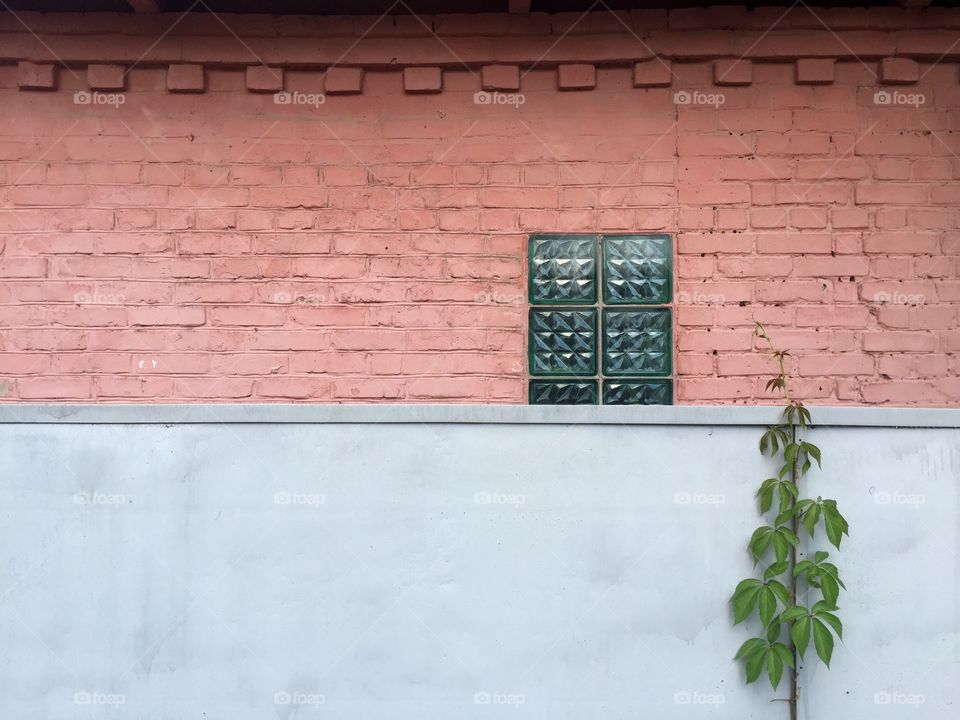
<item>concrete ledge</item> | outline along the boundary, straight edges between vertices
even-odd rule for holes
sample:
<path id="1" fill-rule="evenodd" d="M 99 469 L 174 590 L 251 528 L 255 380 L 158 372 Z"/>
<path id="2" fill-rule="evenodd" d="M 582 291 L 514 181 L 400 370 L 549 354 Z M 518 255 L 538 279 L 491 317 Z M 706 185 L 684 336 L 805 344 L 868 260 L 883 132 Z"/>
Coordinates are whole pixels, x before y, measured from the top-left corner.
<path id="1" fill-rule="evenodd" d="M 737 406 L 557 407 L 514 405 L 462 405 L 374 404 L 352 405 L 316 404 L 173 404 L 135 405 L 113 404 L 4 404 L 0 406 L 0 424 L 209 424 L 226 423 L 375 424 L 380 423 L 533 424 L 666 425 L 726 425 L 759 426 L 778 422 L 781 410 L 775 406 Z M 960 409 L 929 408 L 820 407 L 810 406 L 814 424 L 822 426 L 960 428 Z"/>

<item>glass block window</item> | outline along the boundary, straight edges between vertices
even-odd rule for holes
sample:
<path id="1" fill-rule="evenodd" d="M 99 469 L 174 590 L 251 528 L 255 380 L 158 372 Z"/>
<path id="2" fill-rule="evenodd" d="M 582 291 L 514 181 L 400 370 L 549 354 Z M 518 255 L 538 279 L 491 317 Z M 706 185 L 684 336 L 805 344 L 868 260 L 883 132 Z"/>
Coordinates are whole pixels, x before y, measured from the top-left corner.
<path id="1" fill-rule="evenodd" d="M 528 249 L 529 301 L 528 361 L 530 377 L 529 404 L 643 405 L 672 403 L 672 289 L 672 243 L 669 235 L 580 235 L 539 234 L 530 237 Z"/>

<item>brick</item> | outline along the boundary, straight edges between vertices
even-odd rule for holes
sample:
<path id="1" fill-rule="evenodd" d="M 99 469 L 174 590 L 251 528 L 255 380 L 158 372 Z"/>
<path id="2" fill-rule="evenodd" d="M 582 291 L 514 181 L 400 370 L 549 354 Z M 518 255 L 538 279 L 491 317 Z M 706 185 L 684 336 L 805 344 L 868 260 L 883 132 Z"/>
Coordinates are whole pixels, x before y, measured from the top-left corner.
<path id="1" fill-rule="evenodd" d="M 27 400 L 57 400 L 65 398 L 80 399 L 90 398 L 92 394 L 92 381 L 90 377 L 38 377 L 36 378 L 22 378 L 16 381 L 16 390 L 19 398 Z"/>
<path id="2" fill-rule="evenodd" d="M 640 88 L 671 87 L 673 74 L 670 60 L 657 58 L 652 60 L 638 62 L 633 65 L 633 86 Z"/>
<path id="3" fill-rule="evenodd" d="M 361 68 L 338 67 L 334 66 L 327 69 L 324 75 L 324 92 L 329 95 L 353 95 L 362 93 L 363 79 L 363 72 Z"/>
<path id="4" fill-rule="evenodd" d="M 442 92 L 442 71 L 440 67 L 408 67 L 403 69 L 403 84 L 405 92 L 412 94 L 433 94 Z"/>
<path id="5" fill-rule="evenodd" d="M 835 327 L 866 328 L 870 315 L 869 309 L 865 306 L 845 307 L 833 305 L 829 306 L 797 307 L 796 322 L 797 327 L 818 327 L 822 328 Z"/>
<path id="6" fill-rule="evenodd" d="M 205 70 L 203 66 L 198 64 L 173 64 L 168 67 L 166 83 L 167 90 L 172 93 L 203 93 L 206 87 Z"/>
<path id="7" fill-rule="evenodd" d="M 121 91 L 125 89 L 126 85 L 126 68 L 120 65 L 106 64 L 92 64 L 87 66 L 87 77 L 88 85 L 91 90 L 102 91 Z"/>
<path id="8" fill-rule="evenodd" d="M 18 87 L 23 90 L 55 90 L 57 83 L 57 66 L 51 63 L 35 63 L 21 60 L 18 64 Z"/>
<path id="9" fill-rule="evenodd" d="M 563 64 L 558 67 L 558 89 L 563 91 L 578 90 L 591 90 L 595 88 L 596 84 L 596 69 L 594 65 L 590 64 Z"/>
<path id="10" fill-rule="evenodd" d="M 246 67 L 246 87 L 248 91 L 255 93 L 275 93 L 283 91 L 284 87 L 284 72 L 283 68 L 275 67 L 270 67 L 263 65 L 255 65 Z"/>
<path id="11" fill-rule="evenodd" d="M 720 86 L 746 86 L 752 84 L 753 80 L 753 73 L 752 62 L 748 60 L 721 59 L 714 62 L 713 69 L 713 77 L 714 83 Z"/>
<path id="12" fill-rule="evenodd" d="M 514 65 L 487 65 L 482 68 L 481 73 L 481 88 L 485 91 L 494 91 L 515 92 L 520 90 L 520 76 L 519 67 Z"/>
<path id="13" fill-rule="evenodd" d="M 916 61 L 906 58 L 886 58 L 881 61 L 879 71 L 879 78 L 882 83 L 889 85 L 903 85 L 914 84 L 919 81 L 920 75 L 920 69 L 919 65 Z"/>
<path id="14" fill-rule="evenodd" d="M 205 324 L 205 312 L 204 308 L 182 307 L 135 307 L 128 310 L 130 324 L 144 326 L 168 325 L 177 326 L 197 326 Z"/>
<path id="15" fill-rule="evenodd" d="M 931 352 L 937 350 L 937 339 L 935 334 L 921 331 L 886 331 L 882 332 L 871 332 L 863 334 L 863 349 L 869 352 L 873 351 L 890 352 Z"/>
<path id="16" fill-rule="evenodd" d="M 833 83 L 835 78 L 835 60 L 827 58 L 803 58 L 797 60 L 795 66 L 795 82 L 800 85 L 827 85 Z"/>

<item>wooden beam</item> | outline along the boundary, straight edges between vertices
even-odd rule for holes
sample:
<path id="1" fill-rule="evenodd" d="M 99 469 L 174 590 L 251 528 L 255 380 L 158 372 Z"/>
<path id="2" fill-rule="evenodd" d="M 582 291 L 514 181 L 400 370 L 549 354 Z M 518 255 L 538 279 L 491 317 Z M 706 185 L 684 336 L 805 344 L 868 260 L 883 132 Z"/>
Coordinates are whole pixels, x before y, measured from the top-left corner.
<path id="1" fill-rule="evenodd" d="M 160 13 L 164 11 L 165 0 L 126 0 L 136 13 L 151 14 Z"/>
<path id="2" fill-rule="evenodd" d="M 530 12 L 531 4 L 531 0 L 509 0 L 509 12 L 520 14 Z"/>

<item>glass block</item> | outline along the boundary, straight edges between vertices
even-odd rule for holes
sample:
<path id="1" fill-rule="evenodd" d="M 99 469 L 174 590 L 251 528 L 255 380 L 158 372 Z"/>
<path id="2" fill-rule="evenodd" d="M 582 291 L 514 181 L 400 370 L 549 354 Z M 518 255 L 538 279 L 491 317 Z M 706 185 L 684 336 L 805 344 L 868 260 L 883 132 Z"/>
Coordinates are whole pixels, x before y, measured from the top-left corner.
<path id="1" fill-rule="evenodd" d="M 603 404 L 608 405 L 672 405 L 672 382 L 668 380 L 651 380 L 619 379 L 617 380 L 605 380 L 603 386 Z"/>
<path id="2" fill-rule="evenodd" d="M 529 269 L 529 297 L 532 304 L 594 303 L 597 299 L 597 236 L 587 235 L 536 235 L 530 237 L 528 249 Z"/>
<path id="3" fill-rule="evenodd" d="M 529 403 L 536 405 L 596 405 L 598 401 L 598 383 L 594 381 L 530 381 Z"/>
<path id="4" fill-rule="evenodd" d="M 595 375 L 597 371 L 596 351 L 597 337 L 597 311 L 593 309 L 531 309 L 529 324 L 530 331 L 529 346 L 530 374 L 535 375 Z"/>
<path id="5" fill-rule="evenodd" d="M 668 308 L 651 309 L 604 309 L 603 314 L 603 363 L 604 375 L 670 375 L 672 347 L 671 314 Z"/>
<path id="6" fill-rule="evenodd" d="M 607 304 L 665 304 L 670 302 L 672 269 L 671 262 L 671 241 L 669 235 L 632 235 L 628 236 L 604 236 L 603 243 L 604 299 Z"/>

